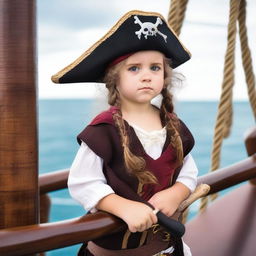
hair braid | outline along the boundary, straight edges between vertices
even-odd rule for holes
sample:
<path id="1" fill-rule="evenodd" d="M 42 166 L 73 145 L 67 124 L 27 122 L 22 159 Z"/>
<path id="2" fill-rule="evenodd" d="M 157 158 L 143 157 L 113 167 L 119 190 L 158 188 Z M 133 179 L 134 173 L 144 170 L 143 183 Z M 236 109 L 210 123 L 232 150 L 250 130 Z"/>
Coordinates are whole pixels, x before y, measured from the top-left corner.
<path id="1" fill-rule="evenodd" d="M 117 112 L 113 114 L 113 118 L 117 127 L 118 128 L 121 139 L 122 145 L 124 152 L 124 159 L 126 168 L 128 172 L 133 174 L 138 178 L 139 182 L 143 184 L 150 183 L 157 183 L 157 180 L 155 176 L 150 172 L 146 170 L 146 164 L 144 158 L 134 155 L 131 151 L 129 145 L 130 144 L 129 139 L 125 125 L 124 119 L 122 118 L 122 114 L 120 110 L 120 105 L 118 97 L 115 105 L 118 107 Z"/>
<path id="2" fill-rule="evenodd" d="M 173 111 L 174 109 L 172 101 L 173 96 L 172 95 L 168 90 L 167 88 L 164 88 L 161 93 L 163 97 L 162 102 L 160 109 L 160 116 L 163 121 L 166 125 L 167 132 L 169 135 L 171 139 L 170 143 L 176 150 L 177 159 L 179 164 L 181 164 L 183 160 L 183 150 L 182 141 L 179 132 L 178 133 L 180 123 L 177 117 L 174 113 Z"/>
<path id="3" fill-rule="evenodd" d="M 116 105 L 116 104 L 118 97 L 118 92 L 116 88 L 116 82 L 118 78 L 118 72 L 120 64 L 120 63 L 118 64 L 112 68 L 108 69 L 105 75 L 104 79 L 105 85 L 108 90 L 108 102 L 110 106 Z"/>

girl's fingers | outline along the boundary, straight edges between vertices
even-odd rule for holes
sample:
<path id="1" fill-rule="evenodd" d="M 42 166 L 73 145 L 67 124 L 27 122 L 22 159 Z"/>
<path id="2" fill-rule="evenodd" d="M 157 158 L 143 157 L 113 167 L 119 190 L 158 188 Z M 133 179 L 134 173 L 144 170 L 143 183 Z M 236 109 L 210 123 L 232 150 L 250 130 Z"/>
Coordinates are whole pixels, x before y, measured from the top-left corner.
<path id="1" fill-rule="evenodd" d="M 141 226 L 131 227 L 130 226 L 129 231 L 133 233 L 139 232 L 143 232 L 145 229 L 144 225 L 139 225 Z"/>
<path id="2" fill-rule="evenodd" d="M 137 231 L 138 232 L 142 232 L 146 230 L 152 226 L 151 223 L 151 222 L 149 219 L 147 222 L 138 226 Z"/>
<path id="3" fill-rule="evenodd" d="M 154 223 L 153 224 L 152 218 L 150 218 L 147 223 L 145 230 L 147 230 L 147 229 L 151 228 L 151 227 Z"/>
<path id="4" fill-rule="evenodd" d="M 156 215 L 158 211 L 158 209 L 153 210 L 149 207 L 145 205 L 140 203 L 136 209 L 135 213 L 134 213 L 132 219 L 130 215 L 129 217 L 124 219 L 128 225 L 130 232 L 142 232 L 152 227 L 152 225 L 157 223 L 157 217 Z"/>
<path id="5" fill-rule="evenodd" d="M 138 229 L 137 230 L 138 232 L 142 232 L 147 229 L 146 226 L 147 225 L 140 225 Z"/>
<path id="6" fill-rule="evenodd" d="M 156 216 L 152 215 L 154 216 L 149 217 L 149 219 L 148 219 L 143 223 L 129 227 L 130 232 L 134 233 L 137 232 L 142 232 L 150 228 L 151 228 L 151 226 L 155 223 L 154 221 L 154 217 Z"/>
<path id="7" fill-rule="evenodd" d="M 135 227 L 134 227 L 129 227 L 129 231 L 132 233 L 138 232 L 137 231 Z"/>

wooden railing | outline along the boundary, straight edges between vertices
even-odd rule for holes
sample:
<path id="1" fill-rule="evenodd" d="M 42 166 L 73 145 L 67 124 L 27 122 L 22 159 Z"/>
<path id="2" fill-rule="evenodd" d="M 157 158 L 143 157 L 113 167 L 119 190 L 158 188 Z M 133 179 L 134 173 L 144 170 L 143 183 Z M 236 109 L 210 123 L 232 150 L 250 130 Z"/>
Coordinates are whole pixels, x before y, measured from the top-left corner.
<path id="1" fill-rule="evenodd" d="M 124 223 L 119 219 L 109 214 L 101 212 L 88 215 L 78 218 L 52 223 L 48 223 L 36 225 L 32 225 L 21 227 L 5 229 L 0 231 L 0 256 L 10 256 L 27 255 L 29 254 L 43 252 L 54 249 L 61 248 L 75 244 L 84 242 L 109 234 L 120 231 L 126 227 Z"/>
<path id="2" fill-rule="evenodd" d="M 107 213 L 100 212 L 88 215 L 77 218 L 64 221 L 19 227 L 0 230 L 0 256 L 18 256 L 31 254 L 64 247 L 75 244 L 88 241 L 93 239 L 119 231 L 127 227 L 125 223 L 119 219 Z M 247 152 L 251 156 L 244 160 L 230 166 L 226 167 L 205 175 L 198 178 L 198 183 L 204 183 L 209 184 L 211 188 L 208 194 L 215 193 L 245 181 L 256 179 L 256 129 L 253 129 L 247 136 L 246 140 Z M 39 176 L 40 191 L 41 195 L 56 190 L 66 188 L 68 173 L 68 169 L 56 172 Z"/>
<path id="3" fill-rule="evenodd" d="M 45 194 L 54 191 L 62 189 L 67 188 L 67 181 L 69 173 L 69 169 L 65 169 L 63 170 L 57 171 L 45 174 L 40 175 L 39 178 L 39 182 L 40 194 Z"/>

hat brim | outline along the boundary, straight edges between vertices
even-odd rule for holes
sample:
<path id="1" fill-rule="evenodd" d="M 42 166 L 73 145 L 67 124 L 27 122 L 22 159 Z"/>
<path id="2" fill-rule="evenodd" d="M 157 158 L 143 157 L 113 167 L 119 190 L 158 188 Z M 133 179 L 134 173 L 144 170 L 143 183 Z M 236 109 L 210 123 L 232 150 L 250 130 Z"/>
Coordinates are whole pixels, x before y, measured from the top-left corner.
<path id="1" fill-rule="evenodd" d="M 171 67 L 175 68 L 190 59 L 191 55 L 189 51 L 184 46 L 180 41 L 175 33 L 169 26 L 165 20 L 159 13 L 136 11 L 131 11 L 126 14 L 98 41 L 73 62 L 56 74 L 52 76 L 52 81 L 56 83 L 69 83 L 92 82 L 102 82 L 106 69 L 111 62 L 120 56 L 133 52 L 144 50 L 154 50 L 162 52 L 166 57 L 171 59 Z M 135 22 L 135 17 L 136 15 L 140 23 L 146 23 L 157 24 L 158 33 L 152 36 L 146 36 L 142 30 L 142 25 Z M 158 17 L 161 19 L 162 23 L 156 23 Z"/>

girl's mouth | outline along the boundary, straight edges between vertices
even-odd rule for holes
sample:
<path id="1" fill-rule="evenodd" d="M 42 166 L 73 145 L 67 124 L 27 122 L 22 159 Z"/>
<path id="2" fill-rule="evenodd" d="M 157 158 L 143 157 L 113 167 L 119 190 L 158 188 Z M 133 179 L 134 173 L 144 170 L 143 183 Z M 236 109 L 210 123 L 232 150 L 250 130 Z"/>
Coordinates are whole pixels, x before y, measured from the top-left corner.
<path id="1" fill-rule="evenodd" d="M 143 87 L 138 90 L 154 90 L 150 87 Z"/>

